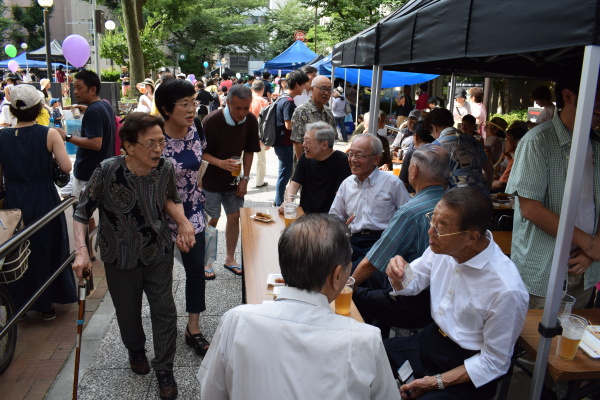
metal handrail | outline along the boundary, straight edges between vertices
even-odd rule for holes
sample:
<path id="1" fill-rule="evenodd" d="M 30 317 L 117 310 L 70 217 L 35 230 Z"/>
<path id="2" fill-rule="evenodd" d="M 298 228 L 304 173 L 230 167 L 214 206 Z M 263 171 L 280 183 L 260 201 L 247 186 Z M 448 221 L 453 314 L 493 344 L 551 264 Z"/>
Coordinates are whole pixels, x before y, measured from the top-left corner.
<path id="1" fill-rule="evenodd" d="M 70 196 L 64 200 L 53 209 L 7 241 L 0 248 L 0 259 L 2 259 L 12 252 L 18 249 L 21 244 L 53 219 L 58 216 L 77 201 L 76 197 Z M 4 327 L 0 332 L 0 339 L 7 334 L 20 317 L 24 314 L 59 275 L 68 266 L 73 262 L 75 255 L 73 251 L 69 256 L 54 273 L 36 292 L 33 296 L 13 317 Z"/>

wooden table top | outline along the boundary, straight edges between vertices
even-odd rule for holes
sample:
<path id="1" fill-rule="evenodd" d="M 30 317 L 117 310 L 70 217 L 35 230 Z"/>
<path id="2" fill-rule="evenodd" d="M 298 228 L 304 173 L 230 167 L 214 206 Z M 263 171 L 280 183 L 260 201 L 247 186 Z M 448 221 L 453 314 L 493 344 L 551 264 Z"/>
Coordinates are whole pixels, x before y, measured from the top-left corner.
<path id="1" fill-rule="evenodd" d="M 511 255 L 512 231 L 491 231 L 495 242 L 500 248 L 505 255 Z"/>
<path id="2" fill-rule="evenodd" d="M 564 360 L 556 355 L 557 337 L 553 338 L 548 360 L 548 365 L 547 370 L 552 379 L 556 381 L 567 380 L 600 379 L 600 359 L 594 359 L 585 354 L 582 349 L 578 349 L 574 360 Z M 538 324 L 541 322 L 543 310 L 529 310 L 526 319 L 523 329 L 518 339 L 517 343 L 532 357 L 536 357 L 540 336 L 538 332 Z M 580 309 L 573 310 L 573 314 L 579 315 L 589 320 L 592 324 L 596 325 L 600 324 L 600 309 Z"/>
<path id="3" fill-rule="evenodd" d="M 278 240 L 285 227 L 283 215 L 279 214 L 277 207 L 247 207 L 240 210 L 240 219 L 242 242 L 242 252 L 246 298 L 247 304 L 259 304 L 266 300 L 273 300 L 273 287 L 266 283 L 269 273 L 281 273 L 278 258 Z M 276 221 L 267 223 L 253 220 L 249 217 L 257 212 L 270 213 Z M 360 322 L 365 322 L 352 302 L 350 316 Z M 298 216 L 304 215 L 302 209 L 298 207 Z M 333 310 L 334 303 L 332 301 L 331 305 Z"/>

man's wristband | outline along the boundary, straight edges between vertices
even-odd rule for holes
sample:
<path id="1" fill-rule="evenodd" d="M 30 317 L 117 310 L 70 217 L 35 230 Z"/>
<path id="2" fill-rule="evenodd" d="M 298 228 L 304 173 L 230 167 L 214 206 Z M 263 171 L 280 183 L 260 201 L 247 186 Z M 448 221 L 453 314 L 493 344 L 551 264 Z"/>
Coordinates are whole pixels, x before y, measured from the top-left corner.
<path id="1" fill-rule="evenodd" d="M 438 390 L 443 390 L 444 388 L 443 380 L 442 379 L 441 374 L 436 374 L 435 377 L 437 382 L 438 388 Z"/>

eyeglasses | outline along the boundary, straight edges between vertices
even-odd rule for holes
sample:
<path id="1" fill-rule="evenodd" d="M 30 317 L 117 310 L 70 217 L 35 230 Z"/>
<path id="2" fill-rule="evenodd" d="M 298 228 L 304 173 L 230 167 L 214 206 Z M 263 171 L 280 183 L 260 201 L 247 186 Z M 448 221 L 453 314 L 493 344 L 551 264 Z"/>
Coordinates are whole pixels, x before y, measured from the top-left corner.
<path id="1" fill-rule="evenodd" d="M 435 237 L 438 237 L 449 236 L 464 233 L 470 232 L 472 230 L 469 230 L 458 232 L 443 234 L 441 234 L 435 225 L 434 225 L 432 220 L 433 212 L 430 212 L 424 215 L 429 224 L 434 230 L 436 233 Z"/>
<path id="2" fill-rule="evenodd" d="M 144 143 L 140 142 L 137 142 L 137 143 L 142 145 L 150 150 L 152 150 L 156 148 L 157 146 L 161 148 L 165 147 L 166 141 L 164 140 L 157 141 L 151 140 L 148 141 Z"/>
<path id="3" fill-rule="evenodd" d="M 184 109 L 189 110 L 189 109 L 198 107 L 200 103 L 199 101 L 192 101 L 194 102 L 177 103 L 173 103 L 173 104 L 181 107 Z"/>
<path id="4" fill-rule="evenodd" d="M 320 86 L 322 87 L 315 86 L 311 86 L 314 88 L 316 88 L 322 91 L 327 93 L 331 93 L 333 89 L 330 87 Z"/>
<path id="5" fill-rule="evenodd" d="M 354 158 L 358 160 L 362 160 L 368 157 L 375 156 L 378 154 L 366 154 L 368 155 L 362 154 L 355 154 L 351 152 L 349 152 L 346 154 L 349 159 Z"/>

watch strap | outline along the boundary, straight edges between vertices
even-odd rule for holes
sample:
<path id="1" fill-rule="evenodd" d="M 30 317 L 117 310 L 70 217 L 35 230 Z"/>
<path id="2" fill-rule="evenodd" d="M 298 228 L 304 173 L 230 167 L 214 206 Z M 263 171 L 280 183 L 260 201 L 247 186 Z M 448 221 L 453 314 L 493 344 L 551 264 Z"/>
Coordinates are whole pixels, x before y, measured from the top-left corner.
<path id="1" fill-rule="evenodd" d="M 435 377 L 437 382 L 438 388 L 438 390 L 443 390 L 444 388 L 443 380 L 442 379 L 441 374 L 436 374 Z"/>
<path id="2" fill-rule="evenodd" d="M 250 177 L 248 176 L 242 176 L 242 180 L 243 179 L 247 181 L 251 180 L 250 179 Z"/>

